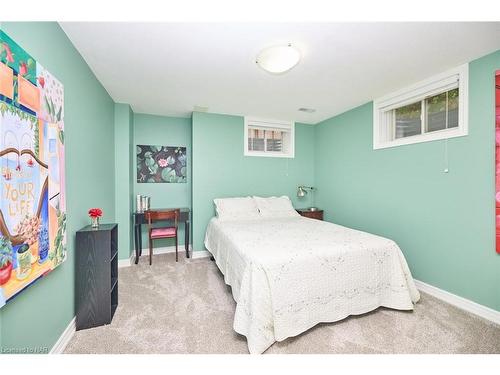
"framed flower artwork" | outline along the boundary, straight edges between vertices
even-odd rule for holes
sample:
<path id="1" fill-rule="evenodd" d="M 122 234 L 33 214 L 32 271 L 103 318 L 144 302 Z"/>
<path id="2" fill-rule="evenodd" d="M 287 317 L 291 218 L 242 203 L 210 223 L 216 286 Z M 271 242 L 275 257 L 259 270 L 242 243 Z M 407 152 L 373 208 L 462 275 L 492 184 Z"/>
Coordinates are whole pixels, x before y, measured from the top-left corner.
<path id="1" fill-rule="evenodd" d="M 186 183 L 187 179 L 187 163 L 186 147 L 178 146 L 165 146 L 143 145 L 137 145 L 137 183 Z"/>

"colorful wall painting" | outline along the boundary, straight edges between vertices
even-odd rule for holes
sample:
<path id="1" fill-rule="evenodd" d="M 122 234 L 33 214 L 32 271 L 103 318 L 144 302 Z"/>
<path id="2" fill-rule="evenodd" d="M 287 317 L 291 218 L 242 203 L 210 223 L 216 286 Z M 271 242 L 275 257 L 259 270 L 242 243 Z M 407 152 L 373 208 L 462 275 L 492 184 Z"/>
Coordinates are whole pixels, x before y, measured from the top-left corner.
<path id="1" fill-rule="evenodd" d="M 497 70 L 495 77 L 495 122 L 496 120 L 495 129 L 496 146 L 495 151 L 495 169 L 496 191 L 496 205 L 495 209 L 496 213 L 496 252 L 500 254 L 500 70 Z"/>
<path id="2" fill-rule="evenodd" d="M 159 146 L 143 145 L 137 145 L 137 183 L 186 183 L 187 179 L 186 175 L 187 171 L 186 162 L 186 147 Z"/>
<path id="3" fill-rule="evenodd" d="M 29 286 L 49 273 L 66 260 L 66 220 L 64 154 L 64 94 L 63 85 L 5 33 L 0 29 L 0 192 L 1 196 L 0 209 L 0 308 Z"/>

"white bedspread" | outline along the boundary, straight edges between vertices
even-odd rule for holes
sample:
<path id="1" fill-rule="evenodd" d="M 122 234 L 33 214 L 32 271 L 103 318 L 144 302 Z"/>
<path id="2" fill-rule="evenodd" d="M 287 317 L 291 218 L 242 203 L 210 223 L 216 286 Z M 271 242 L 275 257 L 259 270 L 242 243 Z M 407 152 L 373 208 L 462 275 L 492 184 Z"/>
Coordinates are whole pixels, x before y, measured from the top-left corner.
<path id="1" fill-rule="evenodd" d="M 235 331 L 246 336 L 250 353 L 262 353 L 275 342 L 298 335 L 321 322 L 334 322 L 354 314 L 362 314 L 382 306 L 403 310 L 411 310 L 420 297 L 402 252 L 394 241 L 381 237 L 319 220 L 298 217 L 296 218 L 222 222 L 214 217 L 208 225 L 204 245 L 213 255 L 226 283 L 232 287 L 233 296 L 237 304 L 234 322 Z"/>

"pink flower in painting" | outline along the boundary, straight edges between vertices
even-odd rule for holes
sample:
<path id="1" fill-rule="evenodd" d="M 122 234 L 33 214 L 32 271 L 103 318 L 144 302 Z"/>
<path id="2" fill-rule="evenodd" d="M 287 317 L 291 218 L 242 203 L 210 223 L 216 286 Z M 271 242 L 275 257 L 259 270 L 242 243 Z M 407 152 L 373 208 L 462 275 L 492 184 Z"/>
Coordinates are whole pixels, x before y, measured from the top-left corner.
<path id="1" fill-rule="evenodd" d="M 168 164 L 167 160 L 163 159 L 159 159 L 158 162 L 159 166 L 163 168 L 168 166 Z"/>
<path id="2" fill-rule="evenodd" d="M 28 70 L 27 66 L 25 62 L 21 62 L 19 65 L 19 74 L 22 75 L 22 76 L 27 74 Z"/>
<path id="3" fill-rule="evenodd" d="M 45 80 L 44 77 L 38 77 L 37 79 L 41 87 L 44 88 L 45 84 Z"/>
<path id="4" fill-rule="evenodd" d="M 7 43 L 3 43 L 3 46 L 6 51 L 7 56 L 6 57 L 8 62 L 13 63 L 14 61 L 14 59 L 10 48 L 8 44 Z"/>

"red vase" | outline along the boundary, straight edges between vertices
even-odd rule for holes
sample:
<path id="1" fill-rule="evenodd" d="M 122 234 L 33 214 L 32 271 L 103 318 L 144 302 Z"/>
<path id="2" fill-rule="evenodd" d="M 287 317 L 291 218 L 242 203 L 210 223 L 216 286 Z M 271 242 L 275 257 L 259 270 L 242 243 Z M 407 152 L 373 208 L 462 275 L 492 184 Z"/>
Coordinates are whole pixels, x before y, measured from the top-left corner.
<path id="1" fill-rule="evenodd" d="M 11 276 L 12 270 L 12 264 L 10 261 L 7 265 L 1 268 L 0 269 L 0 285 L 5 285 L 3 284 L 7 283 Z"/>

